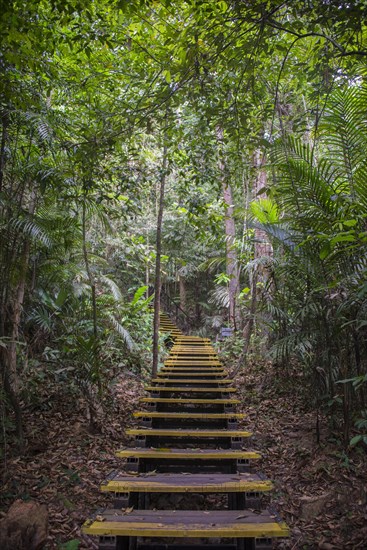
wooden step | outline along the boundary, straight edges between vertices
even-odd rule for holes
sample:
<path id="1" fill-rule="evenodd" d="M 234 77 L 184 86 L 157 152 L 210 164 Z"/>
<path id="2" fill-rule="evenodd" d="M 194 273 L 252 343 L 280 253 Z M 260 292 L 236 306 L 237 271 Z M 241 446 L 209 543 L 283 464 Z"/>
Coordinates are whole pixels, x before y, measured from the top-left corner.
<path id="1" fill-rule="evenodd" d="M 242 413 L 199 413 L 177 412 L 159 412 L 140 411 L 132 413 L 135 418 L 143 418 L 172 419 L 182 419 L 205 420 L 218 420 L 243 419 L 247 416 Z"/>
<path id="2" fill-rule="evenodd" d="M 85 522 L 82 529 L 83 533 L 89 535 L 105 535 L 123 537 L 137 537 L 212 538 L 247 538 L 284 537 L 289 535 L 289 530 L 284 523 L 276 521 L 274 516 L 267 512 L 255 513 L 248 510 L 234 511 L 203 511 L 199 510 L 191 511 L 182 510 L 178 511 L 168 510 L 134 510 L 127 514 L 117 509 L 110 509 L 98 513 L 98 518 Z"/>
<path id="3" fill-rule="evenodd" d="M 261 458 L 260 454 L 252 451 L 232 449 L 197 449 L 187 448 L 183 449 L 169 448 L 152 448 L 137 447 L 133 448 L 127 448 L 119 450 L 115 453 L 117 457 L 122 458 L 162 459 L 169 460 L 174 459 L 197 460 L 256 460 Z"/>
<path id="4" fill-rule="evenodd" d="M 197 393 L 233 393 L 237 391 L 236 388 L 206 388 L 198 387 L 200 388 L 186 387 L 177 387 L 155 386 L 147 386 L 143 389 L 148 392 L 170 392 L 174 393 L 179 392 L 184 393 L 188 393 L 192 392 Z"/>
<path id="5" fill-rule="evenodd" d="M 191 354 L 170 355 L 166 359 L 166 361 L 174 361 L 180 363 L 190 363 L 191 361 L 208 362 L 212 363 L 213 362 L 221 362 L 215 354 L 197 354 L 189 353 Z"/>
<path id="6" fill-rule="evenodd" d="M 191 377 L 189 376 L 196 377 L 201 377 L 205 376 L 206 378 L 214 381 L 217 378 L 222 378 L 228 375 L 224 372 L 192 372 L 178 371 L 180 372 L 172 371 L 165 371 L 161 370 L 157 375 L 159 379 L 169 377 L 172 381 L 173 377 L 180 377 L 184 376 Z"/>
<path id="7" fill-rule="evenodd" d="M 216 360 L 208 361 L 200 361 L 192 360 L 182 361 L 171 360 L 167 359 L 164 363 L 164 368 L 181 369 L 179 368 L 188 369 L 192 369 L 197 370 L 204 369 L 223 369 L 223 364 Z"/>
<path id="8" fill-rule="evenodd" d="M 177 357 L 183 359 L 189 356 L 197 356 L 199 359 L 207 357 L 218 357 L 218 355 L 214 350 L 210 350 L 199 348 L 196 349 L 198 350 L 191 349 L 183 351 L 176 351 L 170 350 L 170 356 L 173 357 Z"/>
<path id="9" fill-rule="evenodd" d="M 164 365 L 171 366 L 185 366 L 189 367 L 196 366 L 222 366 L 222 364 L 219 360 L 215 359 L 208 359 L 210 360 L 204 359 L 200 360 L 187 358 L 188 359 L 176 359 L 167 359 L 164 361 Z"/>
<path id="10" fill-rule="evenodd" d="M 192 379 L 188 378 L 184 379 L 173 378 L 175 379 L 168 378 L 158 377 L 160 378 L 155 378 L 150 381 L 153 383 L 174 383 L 181 384 L 179 383 L 186 384 L 203 384 L 208 383 L 213 384 L 224 385 L 232 383 L 232 380 L 218 380 L 212 379 L 214 380 L 202 379 Z"/>
<path id="11" fill-rule="evenodd" d="M 210 438 L 234 438 L 251 437 L 252 433 L 247 431 L 239 430 L 229 430 L 223 429 L 219 430 L 189 429 L 165 429 L 143 428 L 135 428 L 131 429 L 127 429 L 125 432 L 127 435 L 153 437 L 151 436 L 160 437 L 175 437 Z"/>
<path id="12" fill-rule="evenodd" d="M 211 345 L 210 339 L 208 338 L 204 338 L 199 336 L 193 335 L 182 334 L 181 339 L 180 337 L 180 342 L 185 344 L 189 342 L 201 343 L 202 344 L 207 344 Z"/>
<path id="13" fill-rule="evenodd" d="M 182 341 L 190 340 L 191 339 L 198 340 L 202 342 L 204 342 L 211 343 L 209 338 L 205 337 L 198 336 L 194 335 L 188 335 L 184 334 L 182 338 Z"/>
<path id="14" fill-rule="evenodd" d="M 226 372 L 223 367 L 211 366 L 192 366 L 194 367 L 186 366 L 177 366 L 177 367 L 169 365 L 170 366 L 163 366 L 159 372 L 167 372 L 178 373 L 180 372 L 185 373 L 196 372 L 201 373 L 199 372 L 208 373 L 224 373 Z"/>
<path id="15" fill-rule="evenodd" d="M 171 351 L 183 351 L 186 353 L 192 351 L 196 353 L 199 352 L 203 352 L 207 351 L 216 353 L 216 351 L 214 347 L 210 344 L 204 344 L 201 346 L 192 346 L 189 344 L 183 344 L 175 342 L 174 346 L 172 347 Z"/>
<path id="16" fill-rule="evenodd" d="M 202 354 L 200 353 L 206 354 L 204 353 L 216 354 L 217 352 L 211 345 L 207 344 L 197 344 L 199 343 L 191 344 L 184 344 L 180 343 L 176 340 L 174 344 L 170 350 L 170 353 L 192 353 L 196 354 L 197 353 Z"/>
<path id="17" fill-rule="evenodd" d="M 209 340 L 205 340 L 193 337 L 192 338 L 179 336 L 176 340 L 174 344 L 181 345 L 198 346 L 200 347 L 211 344 Z"/>
<path id="18" fill-rule="evenodd" d="M 101 492 L 113 492 L 117 493 L 130 492 L 157 493 L 167 492 L 174 493 L 211 493 L 266 492 L 273 490 L 273 484 L 268 480 L 264 480 L 256 474 L 248 473 L 228 474 L 206 473 L 190 474 L 167 473 L 141 474 L 129 475 L 125 473 L 114 473 L 109 478 L 101 487 Z"/>
<path id="19" fill-rule="evenodd" d="M 206 398 L 201 399 L 199 398 L 195 399 L 189 398 L 185 399 L 181 398 L 140 398 L 138 402 L 145 403 L 161 403 L 184 404 L 199 404 L 222 405 L 233 405 L 241 403 L 238 399 L 204 399 Z"/>
<path id="20" fill-rule="evenodd" d="M 164 378 L 169 378 L 173 377 L 180 378 L 196 377 L 204 379 L 204 378 L 211 382 L 215 380 L 219 380 L 228 379 L 228 374 L 224 371 L 203 371 L 201 368 L 196 371 L 190 371 L 192 370 L 184 371 L 180 370 L 178 371 L 174 370 L 170 371 L 162 370 L 157 374 L 157 377 Z"/>
<path id="21" fill-rule="evenodd" d="M 195 349 L 197 350 L 192 349 L 177 351 L 173 350 L 172 348 L 170 351 L 170 356 L 173 357 L 177 357 L 184 358 L 187 356 L 198 356 L 199 358 L 208 356 L 213 357 L 213 356 L 217 357 L 219 355 L 213 350 L 199 348 Z"/>

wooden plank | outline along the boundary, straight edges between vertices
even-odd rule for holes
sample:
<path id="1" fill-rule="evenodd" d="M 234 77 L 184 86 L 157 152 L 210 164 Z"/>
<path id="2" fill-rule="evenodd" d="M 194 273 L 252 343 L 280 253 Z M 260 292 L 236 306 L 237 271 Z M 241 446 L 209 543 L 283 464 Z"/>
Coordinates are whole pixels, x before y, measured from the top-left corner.
<path id="1" fill-rule="evenodd" d="M 185 350 L 183 349 L 178 351 L 171 349 L 170 352 L 170 356 L 172 357 L 176 356 L 181 358 L 185 358 L 187 356 L 197 356 L 200 358 L 204 358 L 207 356 L 214 357 L 218 357 L 217 353 L 213 350 L 208 349 L 204 349 L 200 347 L 195 348 L 197 349 L 190 348 Z"/>
<path id="2" fill-rule="evenodd" d="M 224 372 L 225 370 L 222 364 L 207 364 L 191 365 L 189 361 L 176 364 L 173 360 L 172 364 L 163 364 L 161 369 L 172 370 L 176 371 L 177 370 L 188 371 L 192 370 L 195 371 L 199 371 L 202 369 L 208 372 L 214 371 L 212 372 L 220 371 Z"/>
<path id="3" fill-rule="evenodd" d="M 183 449 L 167 448 L 144 448 L 137 447 L 135 448 L 127 448 L 119 450 L 114 454 L 120 458 L 165 459 L 177 459 L 200 460 L 237 460 L 241 459 L 250 460 L 256 460 L 261 458 L 261 455 L 255 452 L 232 449 L 195 449 L 187 448 Z"/>
<path id="4" fill-rule="evenodd" d="M 159 493 L 163 492 L 178 493 L 226 493 L 257 492 L 267 492 L 273 489 L 273 484 L 268 480 L 261 479 L 258 475 L 249 473 L 233 474 L 184 474 L 174 473 L 140 474 L 128 475 L 125 473 L 119 473 L 114 475 L 112 479 L 108 479 L 101 487 L 101 492 L 126 492 Z"/>
<path id="5" fill-rule="evenodd" d="M 154 386 L 147 386 L 143 389 L 148 392 L 156 391 L 157 392 L 173 392 L 171 393 L 179 392 L 186 393 L 191 392 L 200 393 L 233 393 L 237 391 L 236 388 L 206 388 L 198 387 L 200 388 L 186 387 L 176 387 Z"/>
<path id="6" fill-rule="evenodd" d="M 214 351 L 206 350 L 200 348 L 196 350 L 192 349 L 179 351 L 174 351 L 172 347 L 170 354 L 170 357 L 175 357 L 184 358 L 187 356 L 195 356 L 199 357 L 199 358 L 208 356 L 217 358 L 219 356 Z"/>
<path id="7" fill-rule="evenodd" d="M 237 399 L 208 399 L 202 398 L 204 399 L 196 398 L 198 399 L 186 398 L 188 399 L 182 398 L 141 398 L 138 400 L 142 403 L 164 403 L 187 404 L 207 404 L 220 405 L 231 404 L 235 405 L 241 402 Z"/>
<path id="8" fill-rule="evenodd" d="M 172 377 L 189 376 L 196 377 L 205 376 L 206 378 L 214 381 L 219 377 L 221 379 L 228 375 L 224 372 L 190 372 L 181 371 L 177 372 L 173 370 L 165 371 L 161 370 L 157 375 L 160 379 L 165 377 L 169 377 L 172 381 Z"/>
<path id="9" fill-rule="evenodd" d="M 158 378 L 151 379 L 152 384 L 153 383 L 174 383 L 181 384 L 179 383 L 188 384 L 203 384 L 208 383 L 213 384 L 224 385 L 232 383 L 232 380 L 218 380 L 212 379 L 214 380 L 202 379 L 189 379 L 191 378 L 183 379 L 179 379 L 177 378 L 173 379 L 160 377 Z"/>
<path id="10" fill-rule="evenodd" d="M 163 366 L 159 372 L 184 372 L 188 373 L 193 372 L 214 373 L 226 373 L 223 367 L 212 366 L 196 366 L 192 367 L 188 366 Z"/>
<path id="11" fill-rule="evenodd" d="M 170 354 L 182 351 L 186 353 L 195 353 L 200 352 L 213 354 L 217 354 L 217 351 L 211 346 L 207 344 L 189 343 L 191 344 L 183 344 L 176 339 L 170 351 Z"/>
<path id="12" fill-rule="evenodd" d="M 226 371 L 222 370 L 205 370 L 199 368 L 195 369 L 176 369 L 168 370 L 164 369 L 160 370 L 157 375 L 165 377 L 176 376 L 180 376 L 184 377 L 189 376 L 221 376 L 219 377 L 224 378 L 229 375 Z"/>
<path id="13" fill-rule="evenodd" d="M 193 340 L 182 340 L 182 336 L 178 336 L 175 342 L 175 344 L 182 346 L 189 346 L 198 348 L 202 348 L 206 346 L 210 345 L 209 339 L 206 343 L 200 340 L 191 339 Z"/>
<path id="14" fill-rule="evenodd" d="M 202 367 L 208 366 L 210 367 L 223 366 L 221 362 L 216 359 L 192 359 L 188 358 L 186 359 L 166 359 L 164 363 L 166 365 L 177 365 L 178 367 L 183 366 L 191 367 L 195 365 L 195 366 Z"/>
<path id="15" fill-rule="evenodd" d="M 210 339 L 208 338 L 192 335 L 186 335 L 184 333 L 181 339 L 183 343 L 184 342 L 191 340 L 199 341 L 205 343 L 210 343 Z"/>
<path id="16" fill-rule="evenodd" d="M 176 412 L 159 412 L 140 411 L 132 413 L 135 418 L 145 418 L 172 419 L 194 419 L 203 420 L 222 419 L 226 420 L 235 419 L 243 419 L 247 416 L 242 413 L 198 413 Z"/>
<path id="17" fill-rule="evenodd" d="M 220 362 L 218 355 L 205 353 L 206 354 L 199 354 L 191 352 L 187 354 L 171 354 L 165 359 L 169 361 L 174 361 L 180 363 L 180 362 L 185 363 L 185 362 L 189 363 L 192 361 L 198 361 L 201 363 L 206 361 L 209 362 Z"/>
<path id="18" fill-rule="evenodd" d="M 248 511 L 188 511 L 182 510 L 178 511 L 166 510 L 134 510 L 128 514 L 116 509 L 110 509 L 97 515 L 103 517 L 104 521 L 96 520 L 88 520 L 82 527 L 83 533 L 90 535 L 125 536 L 138 537 L 167 537 L 182 538 L 191 537 L 205 538 L 209 537 L 232 538 L 255 538 L 284 537 L 290 535 L 286 524 L 275 521 L 275 517 L 266 512 L 258 514 Z"/>
<path id="19" fill-rule="evenodd" d="M 143 428 L 132 428 L 125 431 L 126 435 L 143 436 L 151 437 L 149 436 L 166 437 L 180 437 L 217 438 L 246 437 L 251 437 L 252 433 L 247 431 L 239 430 L 233 430 L 223 429 L 219 430 L 189 429 L 165 429 Z"/>

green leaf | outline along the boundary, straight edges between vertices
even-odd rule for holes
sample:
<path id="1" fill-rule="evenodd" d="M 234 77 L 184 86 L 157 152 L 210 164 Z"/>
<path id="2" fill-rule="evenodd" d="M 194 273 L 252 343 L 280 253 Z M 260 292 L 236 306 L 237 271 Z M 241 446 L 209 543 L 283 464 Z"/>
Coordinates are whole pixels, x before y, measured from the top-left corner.
<path id="1" fill-rule="evenodd" d="M 329 256 L 332 250 L 332 249 L 331 245 L 329 241 L 325 241 L 322 246 L 319 255 L 320 259 L 322 260 Z"/>
<path id="2" fill-rule="evenodd" d="M 60 549 L 61 550 L 77 550 L 79 549 L 80 541 L 77 539 L 73 539 L 63 544 L 59 547 Z"/>
<path id="3" fill-rule="evenodd" d="M 240 295 L 245 295 L 249 294 L 250 290 L 250 288 L 249 287 L 245 287 L 241 292 Z"/>
<path id="4" fill-rule="evenodd" d="M 149 286 L 145 285 L 139 288 L 138 288 L 134 295 L 133 299 L 131 302 L 131 306 L 134 306 L 139 300 L 146 292 Z"/>
<path id="5" fill-rule="evenodd" d="M 163 73 L 162 73 L 167 83 L 170 84 L 172 80 L 171 76 L 171 72 L 168 70 L 164 70 Z"/>
<path id="6" fill-rule="evenodd" d="M 354 446 L 362 440 L 362 435 L 358 435 L 354 436 L 350 441 L 349 444 L 352 448 Z"/>
<path id="7" fill-rule="evenodd" d="M 257 200 L 250 203 L 251 211 L 254 217 L 261 223 L 276 223 L 279 219 L 278 207 L 271 199 L 267 198 L 260 198 Z"/>
<path id="8" fill-rule="evenodd" d="M 349 227 L 353 227 L 358 223 L 356 219 L 352 219 L 350 220 L 346 220 L 342 222 L 344 226 Z"/>
<path id="9" fill-rule="evenodd" d="M 331 243 L 329 244 L 333 245 L 342 242 L 352 242 L 356 241 L 356 239 L 355 235 L 348 233 L 340 233 L 331 239 Z"/>

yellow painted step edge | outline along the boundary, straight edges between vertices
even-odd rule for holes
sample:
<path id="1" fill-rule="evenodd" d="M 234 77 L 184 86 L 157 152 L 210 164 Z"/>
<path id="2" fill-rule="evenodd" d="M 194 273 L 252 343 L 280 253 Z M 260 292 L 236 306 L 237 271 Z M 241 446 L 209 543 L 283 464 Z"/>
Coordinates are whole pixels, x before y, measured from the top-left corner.
<path id="1" fill-rule="evenodd" d="M 237 538 L 260 538 L 285 537 L 289 535 L 289 531 L 286 524 L 268 523 L 229 525 L 212 525 L 204 527 L 194 524 L 191 528 L 184 524 L 178 524 L 170 526 L 156 523 L 131 522 L 124 524 L 118 522 L 104 521 L 95 521 L 91 524 L 85 523 L 82 528 L 83 534 L 93 535 L 147 537 L 204 538 L 208 537 Z"/>
<path id="2" fill-rule="evenodd" d="M 158 412 L 140 411 L 132 413 L 135 418 L 149 417 L 156 418 L 179 419 L 200 419 L 204 420 L 217 419 L 229 419 L 234 418 L 239 419 L 243 419 L 247 416 L 243 413 L 195 413 L 175 412 L 177 413 L 169 412 Z"/>
<path id="3" fill-rule="evenodd" d="M 238 404 L 241 402 L 236 399 L 204 399 L 206 398 L 201 399 L 197 399 L 169 398 L 140 398 L 138 402 L 145 403 L 164 403 L 187 404 L 212 404 L 216 405 L 219 404 Z"/>
<path id="4" fill-rule="evenodd" d="M 274 487 L 271 481 L 248 481 L 244 480 L 222 483 L 210 483 L 199 485 L 190 485 L 190 480 L 188 475 L 187 486 L 178 486 L 173 484 L 149 481 L 144 483 L 144 479 L 137 479 L 133 477 L 131 481 L 117 481 L 112 480 L 107 483 L 100 486 L 102 492 L 151 492 L 189 493 L 234 492 L 266 492 L 271 491 Z"/>
<path id="5" fill-rule="evenodd" d="M 194 380 L 186 379 L 179 379 L 159 378 L 150 379 L 152 383 L 192 383 L 199 384 L 210 383 L 224 385 L 232 383 L 232 380 L 220 380 L 192 379 Z"/>
<path id="6" fill-rule="evenodd" d="M 174 429 L 167 429 L 135 428 L 133 429 L 129 429 L 124 432 L 128 435 L 133 435 L 156 436 L 179 437 L 204 437 L 202 438 L 211 437 L 221 438 L 234 437 L 251 437 L 252 433 L 247 431 L 239 430 L 204 430 Z"/>
<path id="7" fill-rule="evenodd" d="M 165 448 L 145 449 L 143 448 L 127 448 L 115 452 L 115 456 L 121 458 L 151 458 L 174 459 L 216 460 L 224 460 L 231 459 L 235 460 L 240 459 L 253 460 L 257 460 L 261 458 L 261 454 L 251 451 L 234 450 L 230 451 L 225 450 L 218 452 L 201 452 L 201 449 L 189 449 L 190 453 L 185 453 L 184 450 L 176 452 L 173 449 Z"/>
<path id="8" fill-rule="evenodd" d="M 200 388 L 186 387 L 176 387 L 154 386 L 148 386 L 144 387 L 144 391 L 171 392 L 180 392 L 185 393 L 189 392 L 208 393 L 233 393 L 237 391 L 236 388 L 206 388 L 198 387 Z"/>

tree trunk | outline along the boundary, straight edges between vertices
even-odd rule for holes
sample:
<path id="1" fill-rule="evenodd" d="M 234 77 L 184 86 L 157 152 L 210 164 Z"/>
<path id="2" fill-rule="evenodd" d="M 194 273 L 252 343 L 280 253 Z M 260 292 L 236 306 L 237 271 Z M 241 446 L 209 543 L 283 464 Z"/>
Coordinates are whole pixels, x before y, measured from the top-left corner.
<path id="1" fill-rule="evenodd" d="M 2 126 L 2 132 L 0 148 L 0 192 L 2 191 L 3 181 L 3 177 L 6 159 L 5 156 L 5 152 L 8 135 L 9 117 L 7 112 L 3 111 L 1 116 Z"/>
<path id="2" fill-rule="evenodd" d="M 256 264 L 251 274 L 251 300 L 248 320 L 243 329 L 244 346 L 240 358 L 239 363 L 243 364 L 245 362 L 248 350 L 255 325 L 255 320 L 258 298 L 258 287 L 257 283 L 260 281 L 265 283 L 268 277 L 268 271 L 266 266 L 261 266 Z M 253 187 L 253 194 L 254 198 L 266 198 L 265 190 L 267 183 L 267 175 L 264 169 L 265 156 L 259 150 L 255 150 L 253 157 L 253 165 L 256 170 Z M 266 232 L 261 229 L 255 227 L 254 256 L 255 260 L 261 257 L 267 256 L 272 257 L 273 251 L 271 244 L 268 239 Z"/>
<path id="3" fill-rule="evenodd" d="M 16 424 L 16 434 L 21 441 L 23 437 L 23 425 L 21 408 L 20 403 L 20 387 L 17 369 L 17 348 L 19 341 L 19 330 L 21 322 L 25 293 L 30 254 L 30 242 L 27 237 L 23 246 L 23 250 L 19 269 L 18 284 L 12 300 L 5 308 L 5 321 L 2 326 L 5 338 L 6 348 L 0 348 L 0 356 L 3 372 L 4 388 L 14 412 Z M 33 200 L 30 209 L 30 214 L 34 213 L 34 204 Z"/>
<path id="4" fill-rule="evenodd" d="M 230 325 L 236 329 L 236 299 L 239 287 L 239 275 L 237 263 L 237 254 L 235 246 L 235 224 L 233 212 L 233 203 L 232 190 L 229 182 L 224 160 L 223 143 L 223 129 L 217 126 L 217 139 L 220 147 L 218 165 L 221 176 L 224 202 L 227 206 L 225 216 L 226 255 L 226 272 L 229 278 L 228 290 L 229 296 L 229 319 Z"/>
<path id="5" fill-rule="evenodd" d="M 159 204 L 157 222 L 156 251 L 155 279 L 154 292 L 154 308 L 153 331 L 153 349 L 152 372 L 152 376 L 155 377 L 158 371 L 159 343 L 159 321 L 160 305 L 161 283 L 161 251 L 162 247 L 161 238 L 164 203 L 165 186 L 168 160 L 166 138 L 165 132 L 164 135 L 164 141 L 162 165 L 161 170 L 159 196 Z"/>
<path id="6" fill-rule="evenodd" d="M 94 363 L 93 368 L 97 378 L 98 394 L 101 398 L 103 391 L 102 384 L 102 380 L 99 359 L 98 323 L 97 318 L 96 290 L 95 281 L 90 268 L 87 246 L 86 223 L 86 206 L 84 200 L 82 211 L 82 236 L 83 240 L 82 244 L 84 261 L 88 279 L 91 290 L 92 315 L 93 325 L 93 359 Z M 95 424 L 95 420 L 93 417 L 91 423 Z"/>
<path id="7" fill-rule="evenodd" d="M 180 307 L 186 314 L 186 289 L 185 278 L 181 275 L 179 275 L 179 285 L 180 303 Z"/>
<path id="8" fill-rule="evenodd" d="M 256 150 L 253 156 L 253 165 L 256 171 L 253 190 L 254 197 L 259 198 L 266 198 L 266 194 L 265 190 L 267 183 L 267 174 L 264 169 L 265 157 L 259 150 Z M 255 228 L 255 259 L 264 256 L 272 257 L 273 253 L 272 246 L 268 239 L 266 232 L 258 228 Z M 267 277 L 265 272 L 261 275 Z"/>

